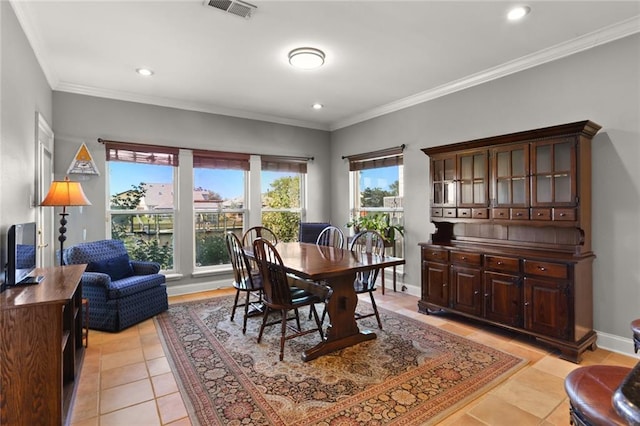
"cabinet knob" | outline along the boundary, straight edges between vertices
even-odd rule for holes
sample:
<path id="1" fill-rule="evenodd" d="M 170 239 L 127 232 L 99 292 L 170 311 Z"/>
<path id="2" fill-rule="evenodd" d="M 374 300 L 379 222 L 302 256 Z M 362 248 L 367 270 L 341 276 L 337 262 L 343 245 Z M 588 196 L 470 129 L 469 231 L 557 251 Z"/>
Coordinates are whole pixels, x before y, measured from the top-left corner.
<path id="1" fill-rule="evenodd" d="M 497 261 L 497 265 L 503 265 L 503 262 L 501 261 Z"/>
<path id="2" fill-rule="evenodd" d="M 466 256 L 462 256 L 461 259 L 462 260 L 467 260 L 467 257 Z"/>
<path id="3" fill-rule="evenodd" d="M 475 292 L 474 290 L 474 295 L 478 295 L 479 293 L 480 292 L 476 290 Z"/>
<path id="4" fill-rule="evenodd" d="M 489 296 L 488 292 L 487 294 L 486 292 L 484 295 L 485 298 L 488 298 Z"/>
<path id="5" fill-rule="evenodd" d="M 516 213 L 516 216 L 522 216 L 522 214 L 523 213 L 520 212 Z"/>
<path id="6" fill-rule="evenodd" d="M 529 302 L 525 302 L 524 305 L 525 306 L 529 306 Z"/>
<path id="7" fill-rule="evenodd" d="M 545 271 L 546 269 L 545 267 L 539 266 L 538 265 L 538 269 L 541 271 Z"/>
<path id="8" fill-rule="evenodd" d="M 538 212 L 537 215 L 538 216 L 543 216 L 543 213 L 542 212 Z"/>
<path id="9" fill-rule="evenodd" d="M 443 285 L 443 287 L 447 287 L 448 284 L 447 283 L 443 283 L 442 287 Z"/>
<path id="10" fill-rule="evenodd" d="M 504 216 L 504 214 L 505 213 L 501 212 L 500 211 L 499 216 Z"/>
<path id="11" fill-rule="evenodd" d="M 560 213 L 560 215 L 558 216 L 562 217 L 566 216 L 566 213 Z"/>

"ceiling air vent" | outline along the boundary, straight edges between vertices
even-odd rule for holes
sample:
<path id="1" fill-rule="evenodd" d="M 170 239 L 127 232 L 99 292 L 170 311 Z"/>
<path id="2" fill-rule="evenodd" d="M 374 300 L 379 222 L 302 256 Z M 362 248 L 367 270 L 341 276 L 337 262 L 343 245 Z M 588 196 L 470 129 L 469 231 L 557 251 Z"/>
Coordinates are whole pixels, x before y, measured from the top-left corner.
<path id="1" fill-rule="evenodd" d="M 226 12 L 238 16 L 248 19 L 252 16 L 252 12 L 258 7 L 256 6 L 241 0 L 205 0 L 205 4 L 212 7 Z"/>

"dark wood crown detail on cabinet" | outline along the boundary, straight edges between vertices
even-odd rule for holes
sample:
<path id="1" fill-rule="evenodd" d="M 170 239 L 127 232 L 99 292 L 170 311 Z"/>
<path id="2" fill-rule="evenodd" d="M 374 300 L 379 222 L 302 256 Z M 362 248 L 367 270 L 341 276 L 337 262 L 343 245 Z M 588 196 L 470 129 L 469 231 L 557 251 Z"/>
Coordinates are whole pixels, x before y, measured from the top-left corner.
<path id="1" fill-rule="evenodd" d="M 430 158 L 430 218 L 436 229 L 429 242 L 420 243 L 422 262 L 422 294 L 418 306 L 422 313 L 452 312 L 530 335 L 559 349 L 562 358 L 578 363 L 584 350 L 596 348 L 596 335 L 593 329 L 592 264 L 595 257 L 591 250 L 591 141 L 601 127 L 589 120 L 423 149 Z"/>

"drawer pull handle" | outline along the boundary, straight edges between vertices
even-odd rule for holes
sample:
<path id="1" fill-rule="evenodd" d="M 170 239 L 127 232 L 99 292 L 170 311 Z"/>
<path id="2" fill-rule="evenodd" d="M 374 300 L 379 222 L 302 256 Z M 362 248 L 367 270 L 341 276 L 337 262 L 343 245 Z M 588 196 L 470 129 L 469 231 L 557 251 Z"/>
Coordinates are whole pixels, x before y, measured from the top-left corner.
<path id="1" fill-rule="evenodd" d="M 516 213 L 516 216 L 522 216 L 522 214 L 523 213 L 520 212 Z"/>
<path id="2" fill-rule="evenodd" d="M 546 269 L 545 267 L 539 266 L 538 265 L 538 269 L 541 271 L 545 271 Z"/>
<path id="3" fill-rule="evenodd" d="M 447 287 L 448 284 L 447 283 L 443 283 L 442 287 L 443 285 L 443 287 Z"/>
<path id="4" fill-rule="evenodd" d="M 558 216 L 562 217 L 566 216 L 566 213 L 560 213 L 560 215 Z"/>
<path id="5" fill-rule="evenodd" d="M 525 302 L 524 305 L 524 306 L 528 307 L 529 306 L 529 302 Z"/>
<path id="6" fill-rule="evenodd" d="M 433 257 L 434 256 L 438 256 L 440 254 L 437 252 L 432 252 Z"/>
<path id="7" fill-rule="evenodd" d="M 537 216 L 543 216 L 543 213 L 539 212 L 538 211 Z"/>
<path id="8" fill-rule="evenodd" d="M 474 290 L 474 295 L 478 295 L 479 293 L 480 292 L 476 290 L 475 292 Z"/>
<path id="9" fill-rule="evenodd" d="M 462 256 L 461 259 L 462 260 L 467 260 L 466 256 Z"/>
<path id="10" fill-rule="evenodd" d="M 505 264 L 501 261 L 497 261 L 497 265 L 502 265 Z"/>
<path id="11" fill-rule="evenodd" d="M 484 295 L 485 298 L 488 298 L 489 296 L 488 292 L 487 294 L 486 292 Z"/>
<path id="12" fill-rule="evenodd" d="M 504 216 L 504 214 L 505 213 L 501 212 L 500 211 L 499 216 Z"/>

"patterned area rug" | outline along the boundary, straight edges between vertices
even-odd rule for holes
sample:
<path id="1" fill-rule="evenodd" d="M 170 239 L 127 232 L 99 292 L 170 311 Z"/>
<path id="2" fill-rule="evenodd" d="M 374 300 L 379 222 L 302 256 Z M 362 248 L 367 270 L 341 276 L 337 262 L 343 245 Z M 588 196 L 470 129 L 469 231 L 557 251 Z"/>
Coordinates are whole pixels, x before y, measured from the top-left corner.
<path id="1" fill-rule="evenodd" d="M 229 320 L 233 298 L 227 296 L 171 305 L 169 310 L 156 317 L 166 349 L 189 408 L 192 424 L 208 425 L 422 425 L 435 424 L 461 405 L 489 390 L 527 363 L 516 357 L 384 309 L 380 309 L 384 330 L 378 330 L 374 317 L 359 320 L 359 328 L 376 331 L 378 338 L 305 363 L 299 358 L 302 351 L 317 344 L 320 337 L 315 333 L 289 340 L 285 344 L 285 360 L 278 363 L 280 326 L 266 328 L 261 344 L 256 343 L 261 317 L 249 318 L 246 335 L 242 335 L 242 315 L 237 313 L 234 323 Z M 300 315 L 303 329 L 311 326 L 306 308 Z M 370 309 L 369 303 L 359 303 L 358 311 Z"/>

